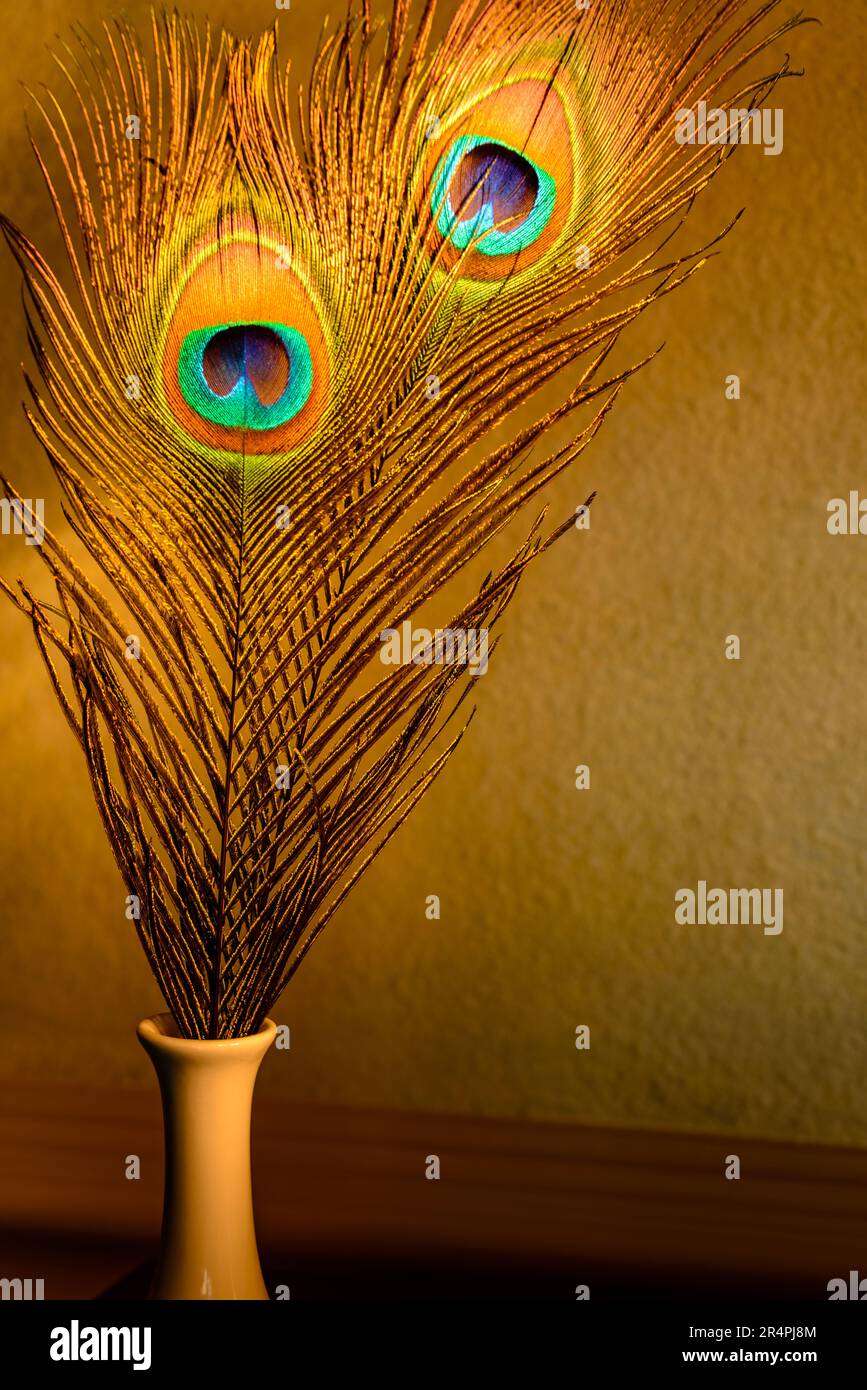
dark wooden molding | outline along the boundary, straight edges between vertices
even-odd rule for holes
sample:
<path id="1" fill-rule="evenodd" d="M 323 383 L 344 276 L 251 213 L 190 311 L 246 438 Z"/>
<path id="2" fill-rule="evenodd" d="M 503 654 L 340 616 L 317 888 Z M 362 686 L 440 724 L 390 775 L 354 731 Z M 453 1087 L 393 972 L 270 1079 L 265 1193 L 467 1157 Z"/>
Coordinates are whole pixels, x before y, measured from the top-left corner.
<path id="1" fill-rule="evenodd" d="M 267 1265 L 277 1271 L 316 1271 L 319 1284 L 350 1270 L 356 1285 L 366 1269 L 375 1282 L 383 1272 L 425 1271 L 443 1287 L 450 1279 L 507 1280 L 510 1288 L 569 1295 L 578 1282 L 596 1281 L 617 1296 L 662 1296 L 670 1293 L 825 1298 L 827 1281 L 857 1267 L 867 1275 L 867 1155 L 864 1151 L 700 1134 L 650 1132 L 430 1114 L 289 1105 L 261 1096 L 255 1105 L 254 1148 L 257 1224 Z M 13 1083 L 0 1088 L 0 1252 L 100 1246 L 138 1254 L 153 1250 L 158 1236 L 162 1183 L 161 1119 L 156 1092 Z M 741 1181 L 725 1180 L 725 1158 L 735 1152 L 741 1159 Z M 126 1180 L 123 1161 L 131 1153 L 141 1158 L 142 1179 Z M 439 1155 L 441 1180 L 424 1178 L 425 1158 Z M 83 1297 L 95 1291 L 82 1275 Z"/>

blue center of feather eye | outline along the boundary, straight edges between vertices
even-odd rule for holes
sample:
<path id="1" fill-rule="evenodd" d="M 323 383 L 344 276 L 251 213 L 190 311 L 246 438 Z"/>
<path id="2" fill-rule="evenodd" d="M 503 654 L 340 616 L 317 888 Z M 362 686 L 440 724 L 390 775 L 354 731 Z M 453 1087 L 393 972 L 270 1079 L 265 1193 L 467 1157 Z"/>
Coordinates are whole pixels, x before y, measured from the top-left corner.
<path id="1" fill-rule="evenodd" d="M 178 381 L 185 400 L 200 417 L 225 427 L 268 430 L 286 423 L 300 412 L 311 394 L 313 379 L 311 354 L 306 338 L 299 330 L 275 323 L 225 323 L 194 330 L 185 336 L 178 359 Z"/>
<path id="2" fill-rule="evenodd" d="M 551 217 L 556 199 L 556 187 L 553 179 L 527 156 L 502 142 L 475 135 L 458 137 L 438 163 L 433 179 L 432 208 L 438 230 L 460 250 L 475 242 L 474 249 L 487 256 L 515 254 L 538 239 Z"/>

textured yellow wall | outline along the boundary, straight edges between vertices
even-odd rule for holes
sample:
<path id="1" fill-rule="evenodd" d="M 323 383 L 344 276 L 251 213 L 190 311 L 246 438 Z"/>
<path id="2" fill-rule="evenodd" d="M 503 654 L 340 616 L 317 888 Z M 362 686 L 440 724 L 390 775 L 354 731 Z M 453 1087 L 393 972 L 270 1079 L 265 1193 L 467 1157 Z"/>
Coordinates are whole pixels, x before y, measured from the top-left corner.
<path id="1" fill-rule="evenodd" d="M 863 125 L 863 88 L 855 59 L 867 42 L 863 6 L 815 3 L 824 23 L 790 41 L 808 76 L 785 86 L 785 150 L 777 160 L 740 150 L 698 209 L 690 240 L 701 241 L 744 204 L 749 211 L 718 257 L 631 333 L 631 356 L 667 341 L 664 355 L 632 382 L 576 475 L 551 496 L 558 517 L 598 488 L 590 534 L 571 534 L 530 573 L 505 623 L 506 636 L 478 691 L 479 715 L 458 757 L 321 939 L 275 1012 L 292 1027 L 292 1050 L 271 1061 L 263 1084 L 288 1096 L 317 1100 L 866 1142 L 867 964 L 867 657 L 862 610 L 867 592 L 867 538 L 829 538 L 824 524 L 827 499 L 863 485 L 865 168 L 855 134 Z M 122 909 L 122 891 L 92 801 L 83 763 L 50 693 L 26 623 L 0 607 L 0 726 L 3 730 L 0 975 L 0 1075 L 146 1082 L 148 1069 L 132 1029 L 160 1001 Z M 2 204 L 38 235 L 46 208 L 24 138 L 18 76 L 37 82 L 50 73 L 43 45 L 71 19 L 67 5 L 28 4 L 26 24 L 5 29 L 0 114 L 8 164 Z M 8 256 L 1 259 L 4 468 L 39 494 L 47 473 L 18 410 L 23 333 L 16 272 Z M 775 938 L 754 927 L 676 927 L 673 893 L 702 879 L 720 885 L 784 887 L 785 927 Z M 246 3 L 207 5 L 211 22 L 258 28 L 273 11 Z M 294 0 L 290 22 L 307 51 L 325 6 Z M 2 573 L 38 572 L 20 542 L 2 541 Z M 736 371 L 744 383 L 740 403 L 724 399 L 724 377 Z M 591 791 L 573 789 L 575 764 L 592 766 Z M 574 1050 L 574 1028 L 591 1025 L 591 1051 Z M 728 633 L 741 636 L 742 660 L 723 659 Z M 425 920 L 425 895 L 442 898 L 441 921 Z M 100 5 L 75 5 L 90 28 Z"/>

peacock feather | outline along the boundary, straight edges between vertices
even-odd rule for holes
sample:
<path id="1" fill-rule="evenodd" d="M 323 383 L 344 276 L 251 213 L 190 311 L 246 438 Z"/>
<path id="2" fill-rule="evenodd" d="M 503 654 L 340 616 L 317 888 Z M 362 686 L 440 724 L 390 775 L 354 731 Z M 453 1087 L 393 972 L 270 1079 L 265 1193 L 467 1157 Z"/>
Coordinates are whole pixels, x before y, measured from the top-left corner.
<path id="1" fill-rule="evenodd" d="M 419 659 L 384 665 L 381 638 L 463 583 L 447 626 L 453 633 L 495 628 L 526 566 L 570 526 L 531 519 L 515 552 L 476 589 L 466 568 L 587 447 L 634 366 L 612 374 L 605 364 L 622 328 L 697 269 L 710 249 L 673 257 L 668 238 L 735 144 L 677 144 L 674 114 L 703 100 L 727 109 L 761 103 L 789 63 L 750 76 L 760 54 L 802 20 L 777 20 L 778 0 L 608 0 L 597 3 L 464 0 L 437 41 L 434 0 L 416 12 L 398 0 L 389 21 L 371 19 L 368 0 L 352 0 L 345 23 L 324 30 L 309 82 L 297 92 L 272 30 L 253 43 L 157 13 L 144 40 L 122 22 L 106 24 L 99 42 L 79 34 L 57 54 L 63 92 L 36 100 L 44 133 L 35 147 L 69 260 L 56 271 L 9 220 L 2 225 L 25 278 L 29 340 L 37 367 L 26 410 L 62 488 L 69 544 L 49 524 L 39 551 L 57 592 L 50 603 L 25 584 L 3 588 L 29 619 L 59 702 L 81 746 L 148 961 L 184 1037 L 236 1037 L 256 1029 L 339 904 L 441 771 L 467 726 L 468 663 Z M 567 367 L 571 378 L 560 404 L 484 446 L 493 429 Z M 535 447 L 552 425 L 576 418 L 568 440 L 549 454 Z"/>

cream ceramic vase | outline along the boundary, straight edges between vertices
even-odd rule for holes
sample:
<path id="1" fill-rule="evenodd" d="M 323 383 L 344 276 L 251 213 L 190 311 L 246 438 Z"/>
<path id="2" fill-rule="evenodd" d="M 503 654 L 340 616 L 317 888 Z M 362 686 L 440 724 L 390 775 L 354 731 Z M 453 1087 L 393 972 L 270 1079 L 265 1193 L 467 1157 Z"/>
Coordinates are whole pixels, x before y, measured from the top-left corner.
<path id="1" fill-rule="evenodd" d="M 149 1297 L 156 1299 L 187 1300 L 264 1300 L 268 1298 L 257 1251 L 252 1200 L 250 1130 L 253 1091 L 260 1063 L 276 1037 L 276 1024 L 267 1019 L 256 1034 L 238 1039 L 205 1041 L 181 1039 L 171 1014 L 163 1014 L 141 1021 L 136 1033 L 156 1069 L 162 1097 L 165 1139 L 165 1182 L 160 1255 Z"/>

